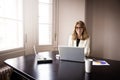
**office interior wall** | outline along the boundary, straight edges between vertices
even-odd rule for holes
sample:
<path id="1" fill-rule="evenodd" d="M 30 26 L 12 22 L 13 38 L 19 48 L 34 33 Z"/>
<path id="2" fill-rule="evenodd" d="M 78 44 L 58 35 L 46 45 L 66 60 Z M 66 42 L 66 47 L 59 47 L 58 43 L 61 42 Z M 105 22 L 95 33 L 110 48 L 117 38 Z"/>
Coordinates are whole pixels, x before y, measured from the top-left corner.
<path id="1" fill-rule="evenodd" d="M 119 35 L 120 33 L 120 1 L 118 0 L 86 0 L 86 21 L 88 28 L 89 32 L 91 36 L 92 41 L 91 42 L 92 46 L 91 44 L 91 52 L 92 56 L 106 58 L 116 60 L 120 60 L 120 41 L 119 43 L 120 39 Z"/>
<path id="2" fill-rule="evenodd" d="M 59 9 L 59 13 L 58 11 L 59 15 L 59 19 L 58 24 L 59 22 L 58 26 L 59 24 L 59 28 L 58 32 L 59 30 L 58 34 L 59 32 L 58 39 L 58 45 L 67 45 L 68 43 L 68 39 L 71 34 L 72 34 L 74 27 L 74 26 L 76 22 L 76 21 L 81 20 L 83 20 L 84 22 L 85 18 L 85 0 L 59 0 L 59 7 L 58 5 Z"/>

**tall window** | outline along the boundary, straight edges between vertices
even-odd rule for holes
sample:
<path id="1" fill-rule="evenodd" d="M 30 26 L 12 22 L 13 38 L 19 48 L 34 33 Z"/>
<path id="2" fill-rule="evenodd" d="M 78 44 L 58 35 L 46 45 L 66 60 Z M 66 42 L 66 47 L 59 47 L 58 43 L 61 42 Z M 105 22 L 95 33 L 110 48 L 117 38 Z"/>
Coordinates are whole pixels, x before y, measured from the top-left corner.
<path id="1" fill-rule="evenodd" d="M 23 8 L 22 9 L 23 5 L 23 1 L 22 3 L 23 0 L 0 0 L 0 51 L 11 49 L 23 47 L 23 17 L 22 13 L 24 12 L 22 12 Z"/>
<path id="2" fill-rule="evenodd" d="M 53 17 L 52 19 L 53 15 L 53 0 L 39 0 L 39 45 L 51 45 L 52 43 L 52 33 L 53 21 Z"/>

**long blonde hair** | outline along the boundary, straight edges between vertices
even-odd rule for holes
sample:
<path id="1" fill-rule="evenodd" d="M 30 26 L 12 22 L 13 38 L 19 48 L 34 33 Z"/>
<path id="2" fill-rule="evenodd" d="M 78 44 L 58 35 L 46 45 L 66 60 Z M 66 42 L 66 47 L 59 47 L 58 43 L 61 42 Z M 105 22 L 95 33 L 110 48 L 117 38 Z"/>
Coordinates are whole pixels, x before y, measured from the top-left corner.
<path id="1" fill-rule="evenodd" d="M 80 21 L 76 22 L 72 36 L 72 39 L 74 40 L 78 39 L 77 38 L 76 26 L 79 24 L 83 29 L 82 38 L 81 40 L 85 40 L 90 37 L 88 36 L 90 35 L 88 35 L 86 27 L 84 22 L 83 21 Z"/>

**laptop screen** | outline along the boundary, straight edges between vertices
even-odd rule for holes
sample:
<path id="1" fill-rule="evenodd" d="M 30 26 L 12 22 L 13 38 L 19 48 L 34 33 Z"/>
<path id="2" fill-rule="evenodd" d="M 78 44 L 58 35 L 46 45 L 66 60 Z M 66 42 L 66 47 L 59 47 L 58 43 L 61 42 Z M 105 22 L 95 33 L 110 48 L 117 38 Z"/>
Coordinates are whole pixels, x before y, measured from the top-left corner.
<path id="1" fill-rule="evenodd" d="M 84 62 L 85 57 L 84 54 L 84 48 L 76 47 L 60 46 L 59 46 L 58 50 L 59 48 L 60 59 L 63 60 L 73 61 Z"/>

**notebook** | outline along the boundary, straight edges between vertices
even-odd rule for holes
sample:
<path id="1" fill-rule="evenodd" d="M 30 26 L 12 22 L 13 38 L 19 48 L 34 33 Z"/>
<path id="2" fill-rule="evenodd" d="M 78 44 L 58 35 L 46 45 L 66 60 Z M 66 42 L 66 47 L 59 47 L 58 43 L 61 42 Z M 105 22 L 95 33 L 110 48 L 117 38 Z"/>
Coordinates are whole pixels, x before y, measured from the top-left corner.
<path id="1" fill-rule="evenodd" d="M 52 59 L 50 55 L 50 52 L 41 52 L 37 53 L 35 46 L 33 47 L 36 58 L 38 64 L 41 63 L 52 63 L 53 60 Z"/>
<path id="2" fill-rule="evenodd" d="M 60 60 L 75 61 L 80 62 L 84 62 L 85 61 L 84 48 L 76 47 L 60 46 L 58 47 L 60 58 Z"/>

